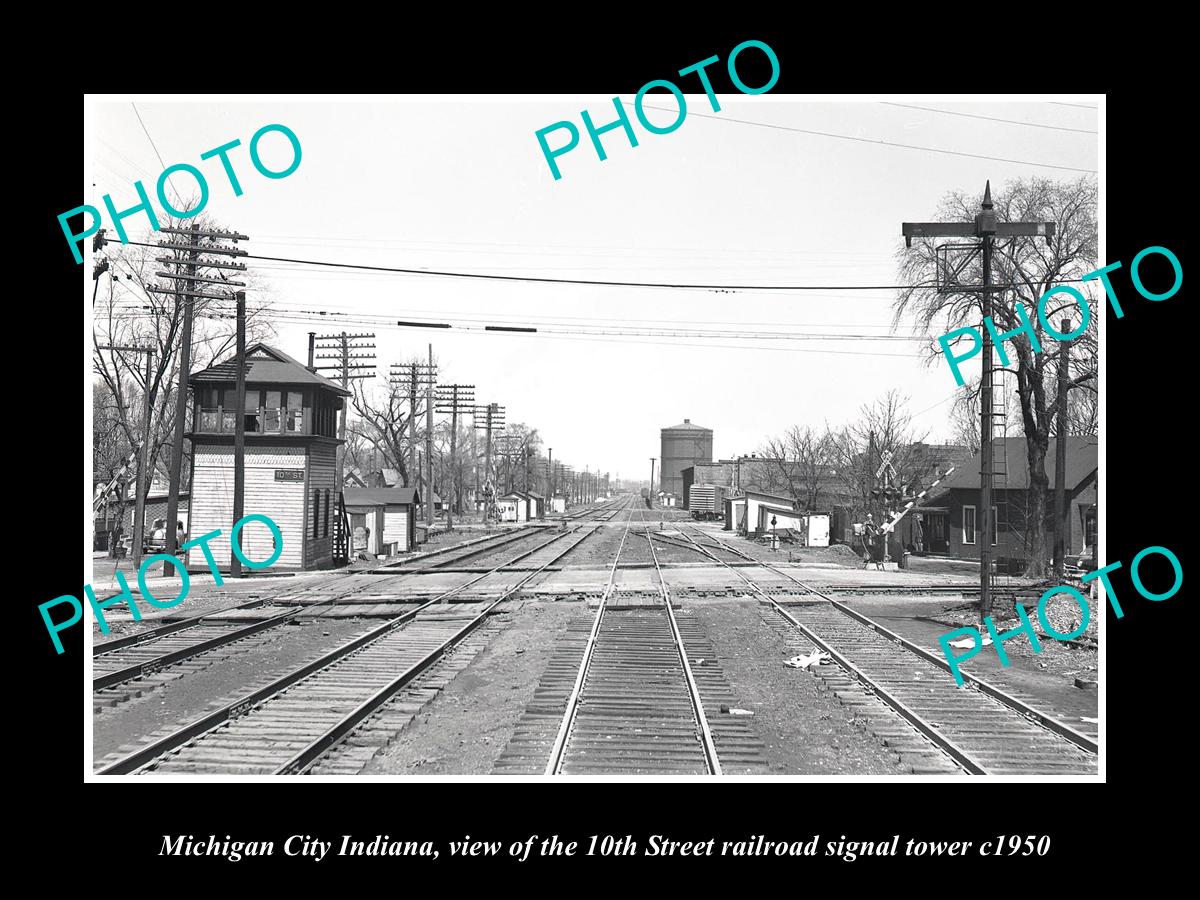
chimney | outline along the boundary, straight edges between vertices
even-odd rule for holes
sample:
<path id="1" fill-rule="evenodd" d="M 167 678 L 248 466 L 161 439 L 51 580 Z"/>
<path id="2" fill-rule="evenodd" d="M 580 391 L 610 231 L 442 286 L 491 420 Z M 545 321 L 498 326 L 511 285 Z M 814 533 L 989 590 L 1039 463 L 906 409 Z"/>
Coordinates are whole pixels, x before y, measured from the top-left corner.
<path id="1" fill-rule="evenodd" d="M 308 332 L 308 358 L 307 369 L 311 372 L 315 373 L 316 369 L 314 364 L 315 360 L 315 332 Z"/>
<path id="2" fill-rule="evenodd" d="M 692 421 L 688 418 L 685 418 L 684 420 L 684 424 L 690 424 L 691 422 Z"/>

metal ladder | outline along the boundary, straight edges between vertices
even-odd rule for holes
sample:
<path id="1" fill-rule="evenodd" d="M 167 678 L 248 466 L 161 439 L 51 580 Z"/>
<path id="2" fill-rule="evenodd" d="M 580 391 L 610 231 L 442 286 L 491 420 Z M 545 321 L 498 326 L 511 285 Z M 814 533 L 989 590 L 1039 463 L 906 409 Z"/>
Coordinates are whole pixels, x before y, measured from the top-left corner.
<path id="1" fill-rule="evenodd" d="M 338 511 L 334 518 L 333 553 L 333 562 L 335 566 L 347 565 L 349 561 L 349 524 L 344 502 L 344 495 L 339 491 L 338 502 Z"/>
<path id="2" fill-rule="evenodd" d="M 1009 470 L 1008 453 L 1008 375 L 1016 373 L 994 364 L 992 371 L 992 427 L 993 449 L 992 491 L 993 505 L 996 510 L 993 523 L 993 533 L 998 551 L 1006 545 L 999 540 L 1002 534 L 1008 536 L 1007 545 L 1012 550 L 1011 512 L 1009 505 L 1008 474 Z M 1004 568 L 997 566 L 997 578 L 1003 577 L 1006 586 L 1011 584 L 1011 565 L 1007 556 Z"/>

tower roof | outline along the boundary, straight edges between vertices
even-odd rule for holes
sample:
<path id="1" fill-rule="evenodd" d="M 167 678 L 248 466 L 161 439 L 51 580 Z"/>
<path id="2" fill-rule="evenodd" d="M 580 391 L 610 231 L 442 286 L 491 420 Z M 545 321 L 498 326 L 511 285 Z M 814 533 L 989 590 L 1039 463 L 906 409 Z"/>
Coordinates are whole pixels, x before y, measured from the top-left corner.
<path id="1" fill-rule="evenodd" d="M 351 392 L 332 381 L 311 371 L 298 361 L 279 350 L 259 341 L 246 348 L 246 384 L 282 384 L 315 385 L 342 396 L 351 396 Z M 190 375 L 189 382 L 199 384 L 227 384 L 236 382 L 236 356 Z"/>
<path id="2" fill-rule="evenodd" d="M 690 419 L 685 419 L 683 423 L 667 427 L 662 429 L 664 431 L 685 430 L 706 431 L 710 431 L 712 430 L 692 423 Z"/>

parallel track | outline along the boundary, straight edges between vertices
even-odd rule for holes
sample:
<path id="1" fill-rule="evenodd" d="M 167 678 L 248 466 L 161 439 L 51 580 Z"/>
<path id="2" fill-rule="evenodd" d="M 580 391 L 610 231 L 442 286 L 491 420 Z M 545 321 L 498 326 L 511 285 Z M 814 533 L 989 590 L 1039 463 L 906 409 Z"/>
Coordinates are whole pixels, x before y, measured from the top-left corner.
<path id="1" fill-rule="evenodd" d="M 957 689 L 945 661 L 771 564 L 757 560 L 756 564 L 792 582 L 816 602 L 785 609 L 772 594 L 766 592 L 740 568 L 730 566 L 685 532 L 687 539 L 716 561 L 727 566 L 782 619 L 827 653 L 848 673 L 970 773 L 984 775 L 1095 774 L 1097 742 L 974 675 L 963 673 L 968 685 Z M 749 559 L 747 555 L 690 525 L 691 530 L 733 554 Z"/>
<path id="2" fill-rule="evenodd" d="M 322 588 L 345 578 L 345 572 L 300 584 L 294 584 L 268 598 L 259 598 L 240 605 L 189 618 L 94 647 L 92 688 L 97 700 L 112 702 L 122 697 L 108 690 L 139 678 L 145 678 L 204 653 L 228 646 L 293 621 L 316 610 L 365 592 L 376 593 L 411 572 L 431 572 L 523 539 L 540 539 L 542 529 L 525 527 L 515 531 L 467 542 L 465 553 L 455 554 L 465 545 L 457 545 L 423 554 L 418 567 L 398 572 L 393 569 L 402 563 L 354 574 L 383 574 L 384 580 L 362 579 L 360 583 L 344 590 L 323 594 Z M 274 615 L 248 623 L 231 620 L 230 614 L 264 606 L 277 606 L 277 611 Z M 510 565 L 533 555 L 536 547 L 513 558 Z M 480 580 L 474 578 L 456 590 L 462 590 Z M 490 574 L 500 567 L 496 567 L 483 574 Z"/>
<path id="3" fill-rule="evenodd" d="M 511 561 L 444 593 L 262 687 L 239 698 L 97 771 L 101 776 L 150 770 L 220 773 L 290 774 L 307 771 L 316 761 L 419 674 L 444 655 L 541 570 L 535 570 L 502 587 L 498 597 L 482 604 L 435 606 L 515 562 Z M 557 534 L 520 556 L 527 556 L 570 537 L 576 538 L 561 550 L 565 553 L 594 532 L 575 529 Z"/>
<path id="4" fill-rule="evenodd" d="M 721 674 L 716 669 L 705 671 L 706 698 L 689 661 L 688 644 L 699 648 L 706 640 L 693 621 L 681 625 L 647 531 L 643 531 L 657 574 L 657 597 L 633 598 L 631 607 L 624 605 L 616 579 L 621 557 L 630 539 L 635 512 L 644 523 L 646 512 L 631 505 L 609 578 L 587 633 L 577 622 L 561 643 L 517 732 L 497 764 L 497 772 L 528 772 L 540 757 L 544 761 L 543 775 L 613 772 L 672 774 L 722 774 L 717 737 L 708 720 L 719 704 L 714 698 L 727 699 Z M 719 730 L 740 765 L 761 763 L 753 734 L 740 723 Z M 544 747 L 552 734 L 547 760 Z"/>

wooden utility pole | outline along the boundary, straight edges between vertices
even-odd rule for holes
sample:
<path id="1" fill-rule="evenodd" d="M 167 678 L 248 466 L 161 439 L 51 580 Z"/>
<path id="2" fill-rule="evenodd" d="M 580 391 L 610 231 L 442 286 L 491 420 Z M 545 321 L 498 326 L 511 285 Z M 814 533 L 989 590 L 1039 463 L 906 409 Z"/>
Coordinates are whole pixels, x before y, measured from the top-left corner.
<path id="1" fill-rule="evenodd" d="M 316 336 L 310 332 L 310 366 L 316 371 L 334 371 L 343 389 L 349 390 L 349 381 L 374 378 L 376 363 L 374 352 L 355 352 L 360 351 L 374 351 L 375 343 L 363 344 L 363 340 L 374 340 L 375 333 L 348 334 L 344 331 L 338 334 Z M 345 472 L 345 444 L 348 409 L 346 398 L 341 398 L 342 406 L 339 417 L 339 444 L 336 451 L 336 489 L 339 493 L 343 489 Z M 316 359 L 335 360 L 333 364 L 312 366 L 313 348 L 316 342 L 320 350 L 332 352 L 320 354 Z"/>
<path id="2" fill-rule="evenodd" d="M 967 250 L 970 254 L 954 267 L 946 266 L 945 281 L 939 264 L 937 292 L 947 294 L 980 293 L 983 318 L 990 319 L 992 312 L 991 296 L 994 289 L 991 282 L 992 259 L 995 238 L 1043 237 L 1048 244 L 1055 234 L 1056 227 L 1054 222 L 998 222 L 987 181 L 980 211 L 971 222 L 902 223 L 902 235 L 910 249 L 913 237 L 932 238 L 943 237 L 976 238 L 978 243 L 966 245 L 942 245 L 947 249 Z M 992 375 L 993 367 L 991 334 L 987 328 L 982 328 L 981 428 L 980 508 L 977 512 L 980 553 L 980 622 L 991 614 L 992 537 L 994 526 L 991 515 L 993 478 L 992 427 Z M 954 279 L 973 259 L 977 253 L 982 257 L 982 283 L 978 286 L 961 284 Z"/>
<path id="3" fill-rule="evenodd" d="M 434 522 L 433 456 L 433 377 L 427 382 L 426 393 L 427 418 L 426 425 L 426 489 L 427 493 L 426 506 L 426 524 L 432 526 Z M 429 371 L 434 371 L 432 345 L 428 344 Z"/>
<path id="4" fill-rule="evenodd" d="M 474 405 L 474 385 L 456 384 L 438 386 L 436 396 L 437 412 L 451 412 L 450 454 L 451 458 L 450 470 L 452 482 L 450 503 L 447 509 L 447 529 L 453 529 L 453 514 L 461 514 L 461 470 L 457 456 L 457 432 L 458 414 L 472 409 Z"/>
<path id="5" fill-rule="evenodd" d="M 1060 341 L 1057 380 L 1057 414 L 1054 498 L 1054 530 L 1053 545 L 1055 578 L 1061 580 L 1064 576 L 1066 535 L 1069 519 L 1065 490 L 1066 472 L 1067 442 L 1069 428 L 1068 417 L 1069 366 L 1071 342 L 1069 339 Z M 1071 334 L 1070 318 L 1062 318 L 1061 334 Z"/>
<path id="6" fill-rule="evenodd" d="M 485 471 L 484 478 L 485 510 L 485 522 L 489 520 L 493 514 L 494 508 L 495 487 L 492 481 L 492 434 L 494 426 L 504 426 L 505 408 L 497 403 L 492 403 L 484 407 L 476 406 L 473 411 L 473 429 L 480 429 L 480 424 L 478 420 L 481 412 L 484 416 L 485 444 Z"/>
<path id="7" fill-rule="evenodd" d="M 417 404 L 418 368 L 415 363 L 410 365 L 409 392 L 409 456 L 407 482 L 409 486 L 419 485 L 419 476 L 417 470 L 417 449 L 416 426 Z"/>
<path id="8" fill-rule="evenodd" d="M 419 386 L 427 384 L 432 386 L 436 381 L 436 366 L 414 362 L 405 364 L 391 364 L 391 384 L 396 385 L 402 382 L 407 385 L 409 405 L 408 428 L 409 443 L 405 487 L 418 486 L 421 479 L 417 454 L 418 443 L 416 425 L 419 391 Z M 398 467 L 401 461 L 397 459 L 396 463 Z"/>
<path id="9" fill-rule="evenodd" d="M 193 224 L 189 231 L 188 261 L 185 272 L 187 279 L 176 283 L 177 288 L 182 283 L 186 289 L 176 293 L 176 307 L 183 301 L 184 308 L 181 339 L 179 375 L 176 403 L 176 417 L 169 480 L 167 518 L 164 524 L 165 547 L 164 552 L 171 557 L 177 554 L 177 530 L 179 495 L 181 487 L 183 448 L 188 402 L 188 382 L 190 371 L 194 296 L 191 279 L 195 277 L 197 270 L 196 261 L 199 257 L 199 224 Z M 163 577 L 174 576 L 174 566 L 168 562 L 163 562 Z M 133 540 L 140 541 L 142 536 L 135 534 Z"/>
<path id="10" fill-rule="evenodd" d="M 156 275 L 173 280 L 176 285 L 172 288 L 148 287 L 150 293 L 174 294 L 177 309 L 183 306 L 180 352 L 179 382 L 176 403 L 176 417 L 170 469 L 165 554 L 176 556 L 179 494 L 181 490 L 183 446 L 188 406 L 188 382 L 190 374 L 194 298 L 228 300 L 228 293 L 197 289 L 207 283 L 223 287 L 238 286 L 245 287 L 245 283 L 197 275 L 200 269 L 209 268 L 244 271 L 245 264 L 220 262 L 201 258 L 201 253 L 232 257 L 247 256 L 246 250 L 214 244 L 200 245 L 200 238 L 225 239 L 235 242 L 250 238 L 235 232 L 201 231 L 198 223 L 186 228 L 162 228 L 159 232 L 169 236 L 158 244 L 161 249 L 185 252 L 186 256 L 156 257 L 156 261 L 173 268 L 172 272 L 156 271 Z M 174 573 L 174 565 L 164 561 L 163 575 L 170 578 Z M 187 243 L 179 243 L 171 235 L 187 236 Z"/>
<path id="11" fill-rule="evenodd" d="M 650 484 L 648 494 L 648 501 L 649 505 L 653 505 L 655 493 L 654 482 L 654 474 L 656 458 L 650 458 L 651 465 L 650 476 Z"/>
<path id="12" fill-rule="evenodd" d="M 231 528 L 242 518 L 244 510 L 244 484 L 246 376 L 245 333 L 245 291 L 237 291 L 236 296 L 236 356 L 234 458 L 234 484 L 233 507 Z M 230 572 L 231 578 L 240 578 L 242 574 L 242 566 L 240 558 L 233 552 L 231 547 Z"/>

